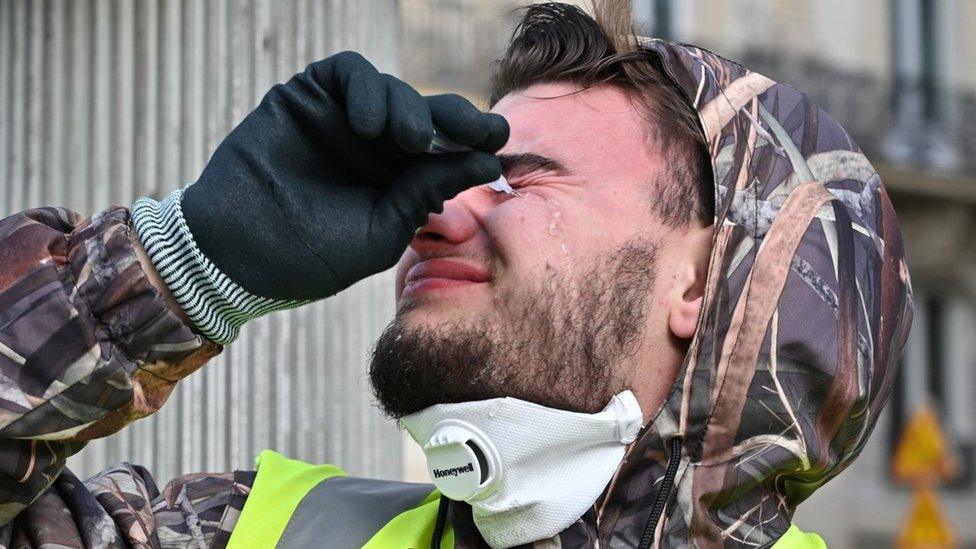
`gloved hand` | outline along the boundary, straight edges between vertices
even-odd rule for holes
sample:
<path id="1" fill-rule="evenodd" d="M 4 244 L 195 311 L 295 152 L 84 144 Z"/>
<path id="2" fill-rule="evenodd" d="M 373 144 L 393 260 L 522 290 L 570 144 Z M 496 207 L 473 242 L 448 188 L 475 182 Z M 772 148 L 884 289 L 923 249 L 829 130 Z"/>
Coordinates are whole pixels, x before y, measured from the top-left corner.
<path id="1" fill-rule="evenodd" d="M 423 97 L 402 81 L 379 72 L 358 53 L 344 52 L 315 63 L 286 83 L 273 86 L 258 107 L 219 145 L 197 182 L 160 203 L 142 198 L 133 208 L 134 222 L 150 258 L 188 315 L 214 341 L 236 337 L 237 326 L 256 315 L 329 296 L 366 277 L 394 265 L 430 212 L 441 212 L 443 202 L 466 188 L 491 181 L 500 176 L 500 165 L 494 154 L 508 139 L 508 125 L 501 116 L 481 112 L 458 95 Z M 436 127 L 452 140 L 476 149 L 472 152 L 438 155 L 424 154 Z"/>

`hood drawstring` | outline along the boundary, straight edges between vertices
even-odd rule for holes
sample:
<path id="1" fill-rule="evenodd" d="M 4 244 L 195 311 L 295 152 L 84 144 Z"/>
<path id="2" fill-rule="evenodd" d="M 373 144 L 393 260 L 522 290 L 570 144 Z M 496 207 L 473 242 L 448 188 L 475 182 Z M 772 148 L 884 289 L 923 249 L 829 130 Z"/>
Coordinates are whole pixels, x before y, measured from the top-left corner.
<path id="1" fill-rule="evenodd" d="M 669 499 L 680 462 L 682 442 L 680 436 L 670 439 L 670 454 L 668 464 L 660 488 L 650 515 L 644 528 L 638 549 L 649 549 L 653 541 L 654 532 Z M 448 499 L 441 495 L 434 530 L 429 549 L 440 549 L 441 541 L 446 523 L 448 507 Z"/>
<path id="2" fill-rule="evenodd" d="M 638 549 L 649 549 L 652 544 L 657 525 L 664 511 L 674 484 L 674 480 L 680 463 L 682 440 L 679 436 L 670 440 L 670 455 L 666 471 L 649 518 L 644 528 Z"/>
<path id="3" fill-rule="evenodd" d="M 439 501 L 438 511 L 435 523 L 435 525 L 430 545 L 430 549 L 440 549 L 441 545 L 441 541 L 446 523 L 448 508 L 448 504 L 449 500 L 445 496 L 441 495 Z"/>

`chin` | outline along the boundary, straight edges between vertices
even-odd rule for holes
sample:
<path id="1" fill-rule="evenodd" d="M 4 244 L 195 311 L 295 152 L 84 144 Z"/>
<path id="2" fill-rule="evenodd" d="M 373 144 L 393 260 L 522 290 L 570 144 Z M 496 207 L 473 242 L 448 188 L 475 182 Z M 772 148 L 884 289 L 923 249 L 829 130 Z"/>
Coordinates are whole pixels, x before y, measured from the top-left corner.
<path id="1" fill-rule="evenodd" d="M 463 305 L 456 303 L 448 303 L 439 301 L 434 303 L 421 303 L 413 302 L 407 303 L 398 310 L 396 321 L 406 332 L 426 331 L 431 330 L 435 333 L 466 331 L 485 333 L 492 325 L 497 324 L 497 316 L 486 312 L 483 308 L 467 303 Z"/>

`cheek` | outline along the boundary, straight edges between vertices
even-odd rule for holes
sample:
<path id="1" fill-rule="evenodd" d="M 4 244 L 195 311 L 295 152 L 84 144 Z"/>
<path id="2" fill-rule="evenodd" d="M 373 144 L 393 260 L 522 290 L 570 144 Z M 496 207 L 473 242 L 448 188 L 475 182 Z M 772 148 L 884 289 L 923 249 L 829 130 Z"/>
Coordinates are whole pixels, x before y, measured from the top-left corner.
<path id="1" fill-rule="evenodd" d="M 522 191 L 524 196 L 510 198 L 497 206 L 485 220 L 486 227 L 495 255 L 500 258 L 506 270 L 514 271 L 515 276 L 538 276 L 556 271 L 572 271 L 574 265 L 584 259 L 590 246 L 594 232 L 583 220 L 586 216 L 582 212 L 569 208 L 557 198 L 549 198 L 537 193 Z"/>

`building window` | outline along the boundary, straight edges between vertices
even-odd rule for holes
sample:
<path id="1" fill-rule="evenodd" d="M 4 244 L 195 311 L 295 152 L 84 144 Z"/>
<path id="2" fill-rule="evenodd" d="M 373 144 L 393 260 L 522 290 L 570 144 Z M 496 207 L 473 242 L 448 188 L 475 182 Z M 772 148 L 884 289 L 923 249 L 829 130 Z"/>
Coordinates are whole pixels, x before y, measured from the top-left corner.
<path id="1" fill-rule="evenodd" d="M 895 85 L 892 101 L 893 111 L 900 116 L 916 117 L 929 121 L 937 120 L 939 113 L 939 42 L 937 5 L 934 0 L 890 0 L 891 27 L 890 38 L 891 62 Z"/>
<path id="2" fill-rule="evenodd" d="M 971 489 L 976 482 L 976 410 L 972 394 L 976 386 L 976 377 L 973 373 L 976 344 L 971 336 L 976 326 L 976 312 L 971 302 L 950 292 L 945 294 L 928 293 L 916 292 L 916 313 L 912 329 L 892 390 L 887 412 L 889 419 L 887 434 L 890 460 L 911 417 L 924 406 L 930 405 L 937 412 L 943 430 L 960 459 L 960 475 L 946 486 L 951 489 Z"/>

